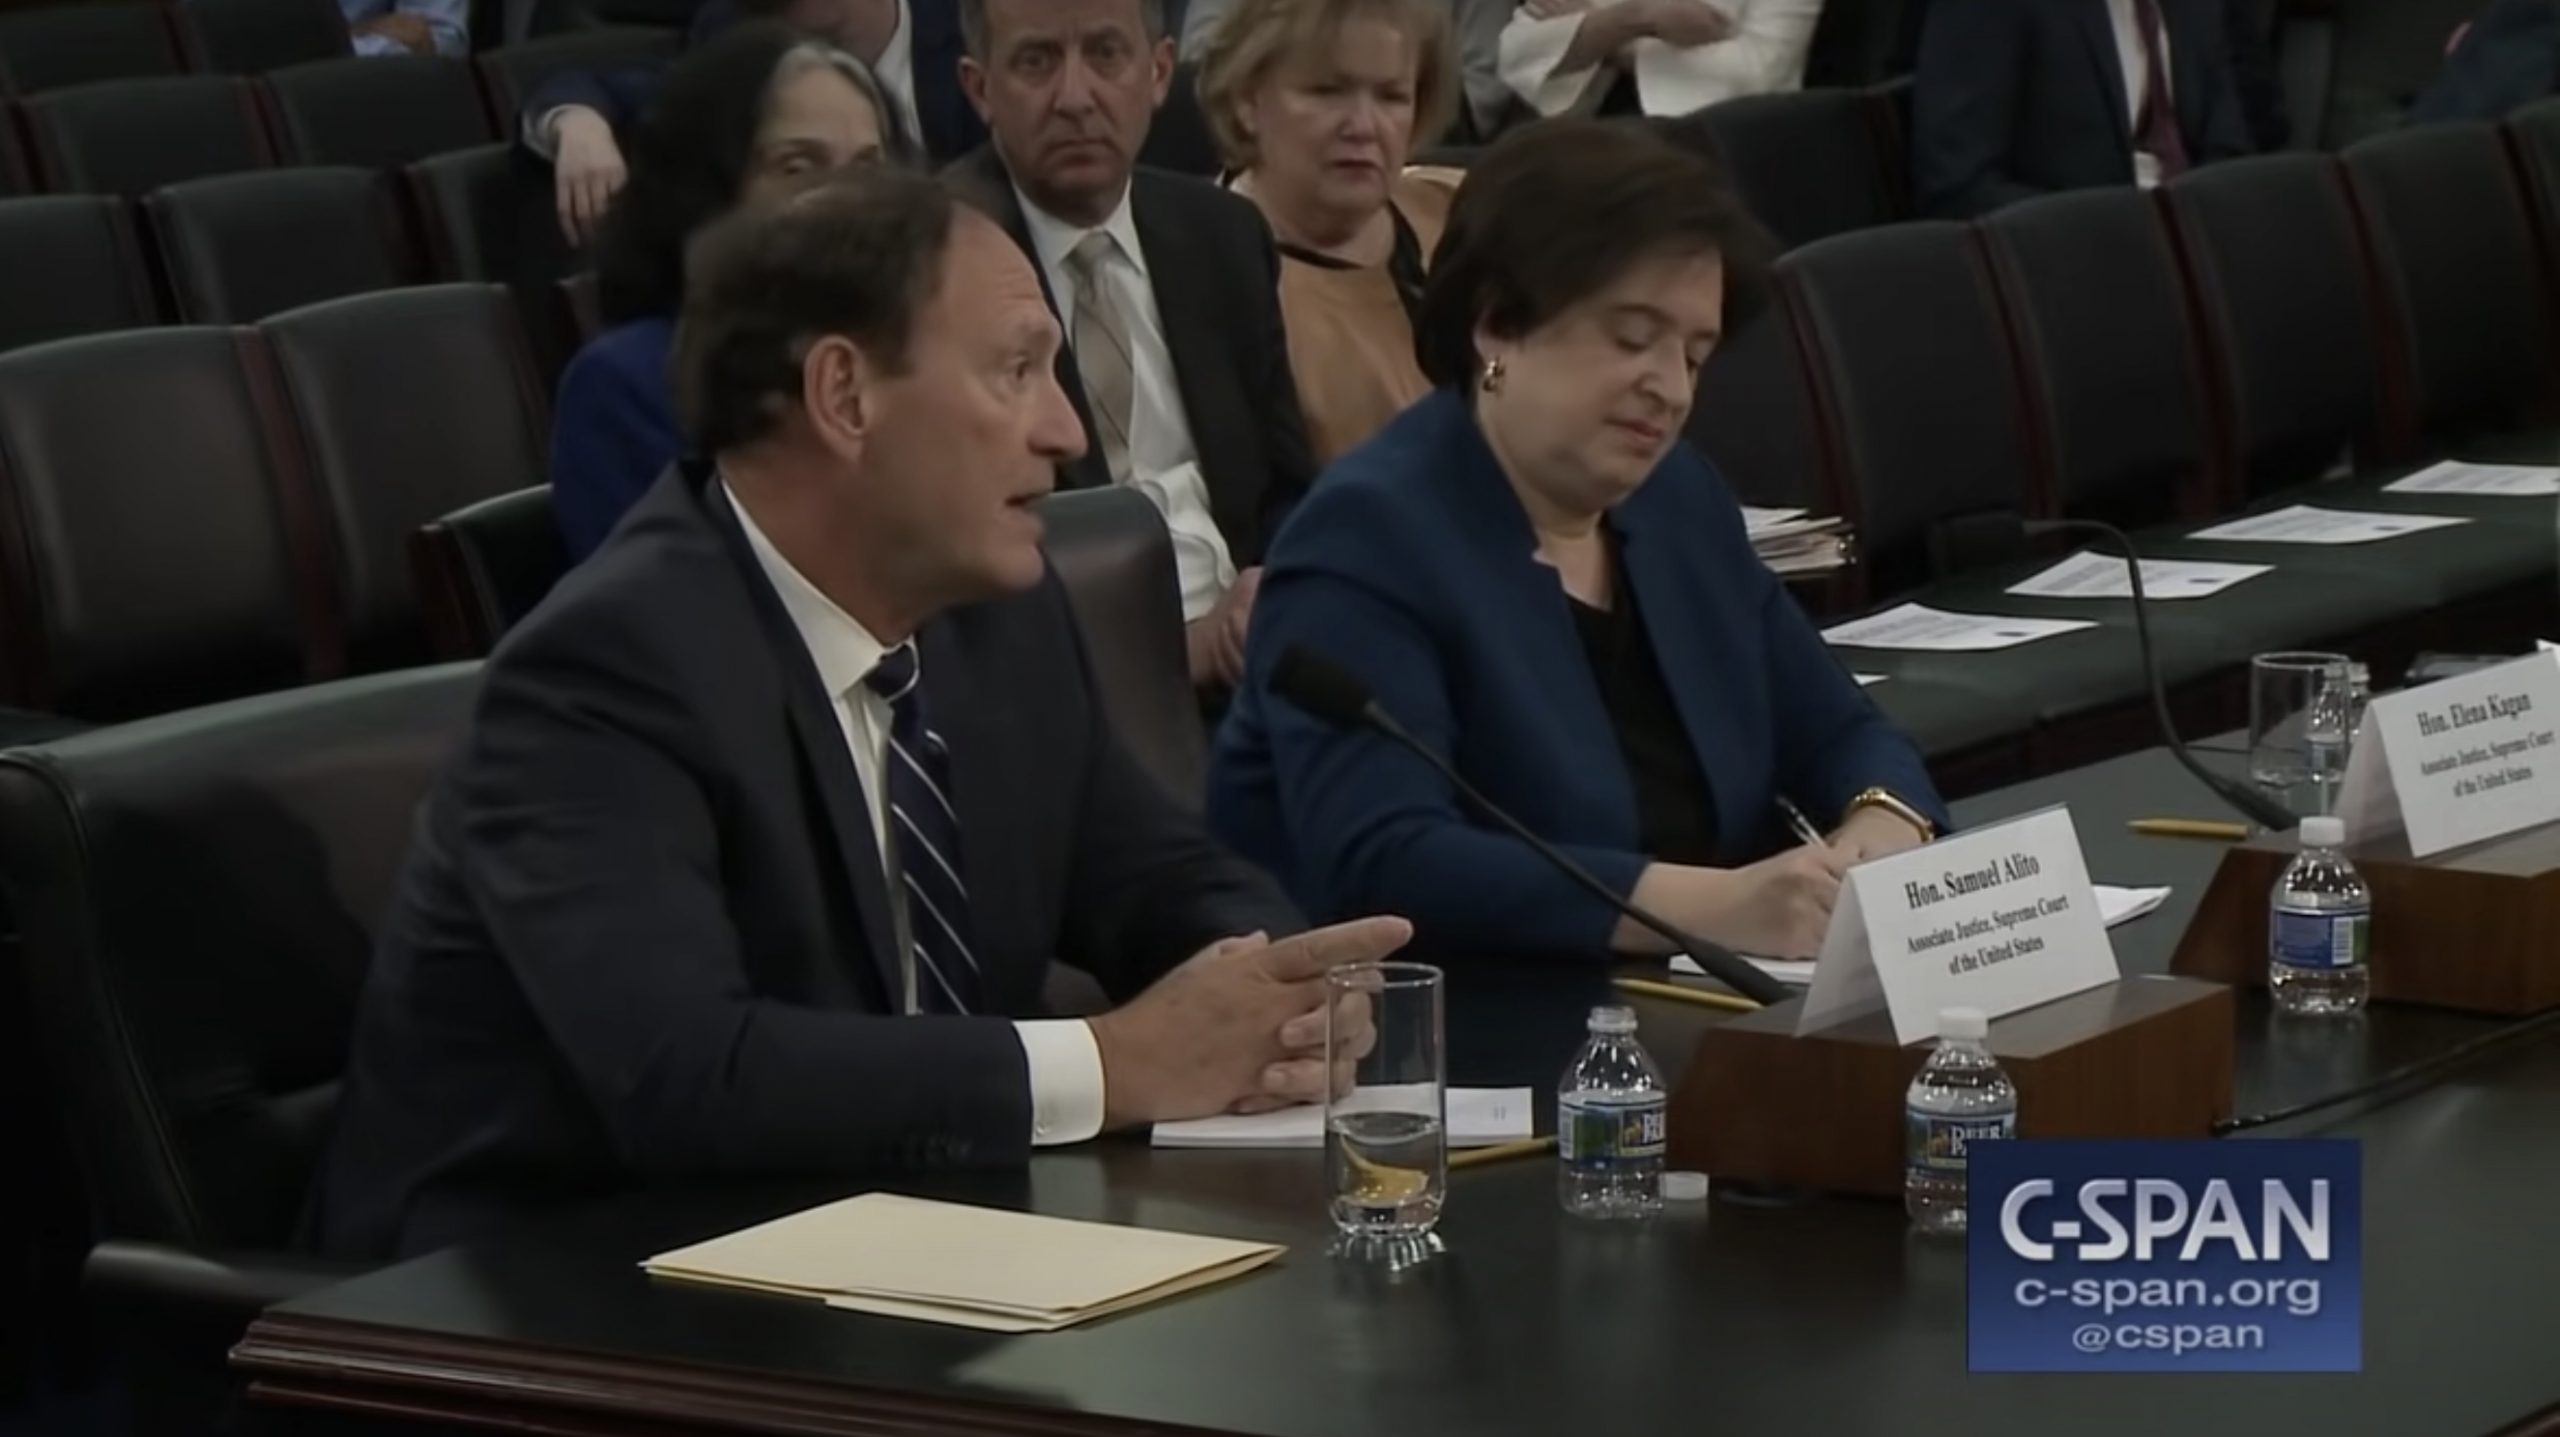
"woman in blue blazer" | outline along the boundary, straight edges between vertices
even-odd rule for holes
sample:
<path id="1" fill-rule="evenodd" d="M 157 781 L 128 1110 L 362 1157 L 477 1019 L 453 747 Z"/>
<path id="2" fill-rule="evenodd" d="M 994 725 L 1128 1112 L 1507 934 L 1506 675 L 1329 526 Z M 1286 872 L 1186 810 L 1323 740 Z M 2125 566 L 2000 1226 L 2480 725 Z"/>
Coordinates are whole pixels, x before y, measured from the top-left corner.
<path id="1" fill-rule="evenodd" d="M 1391 911 L 1413 919 L 1420 945 L 1450 956 L 1587 957 L 1662 952 L 1658 941 L 1546 866 L 1521 842 L 1475 819 L 1428 764 L 1373 733 L 1332 727 L 1271 690 L 1279 656 L 1301 645 L 1348 669 L 1422 742 L 1615 890 L 1688 930 L 1747 953 L 1808 957 L 1818 949 L 1846 867 L 1924 842 L 1947 821 L 1916 748 L 1873 707 L 1750 546 L 1733 496 L 1680 435 L 1701 365 L 1721 331 L 1729 267 L 1754 235 L 1709 164 L 1644 131 L 1600 121 L 1553 120 L 1517 133 L 1480 158 L 1461 191 L 1433 264 L 1417 336 L 1424 370 L 1440 388 L 1329 469 L 1272 546 L 1249 636 L 1247 679 L 1215 749 L 1209 813 L 1221 836 L 1280 875 L 1312 916 Z M 1819 845 L 1790 837 L 1782 800 L 1829 829 Z"/>
<path id="2" fill-rule="evenodd" d="M 913 153 L 874 79 L 858 60 L 777 24 L 757 22 L 729 30 L 678 61 L 633 142 L 630 183 L 615 199 L 597 243 L 598 303 L 608 328 L 579 351 L 563 374 L 555 403 L 551 458 L 554 515 L 573 560 L 586 558 L 684 449 L 667 375 L 676 312 L 682 302 L 685 249 L 694 232 L 739 204 L 776 201 L 855 163 Z"/>

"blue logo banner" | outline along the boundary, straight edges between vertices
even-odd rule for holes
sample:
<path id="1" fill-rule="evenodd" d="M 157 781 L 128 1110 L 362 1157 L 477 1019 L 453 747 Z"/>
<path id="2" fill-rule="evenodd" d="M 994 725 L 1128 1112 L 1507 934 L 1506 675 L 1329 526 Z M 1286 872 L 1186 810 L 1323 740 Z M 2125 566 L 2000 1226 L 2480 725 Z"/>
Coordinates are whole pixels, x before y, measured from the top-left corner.
<path id="1" fill-rule="evenodd" d="M 2058 1141 L 2014 1139 L 1971 1146 L 1967 1192 L 1968 1368 L 1975 1372 L 2359 1371 L 2362 1361 L 2360 1151 L 2344 1140 Z"/>

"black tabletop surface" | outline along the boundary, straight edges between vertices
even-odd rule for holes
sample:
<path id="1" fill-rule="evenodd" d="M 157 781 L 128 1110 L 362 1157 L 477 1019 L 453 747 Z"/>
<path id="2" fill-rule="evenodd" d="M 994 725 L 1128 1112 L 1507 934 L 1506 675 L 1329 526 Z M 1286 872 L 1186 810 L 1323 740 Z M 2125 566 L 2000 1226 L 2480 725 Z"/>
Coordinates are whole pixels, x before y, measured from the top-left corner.
<path id="1" fill-rule="evenodd" d="M 1965 1370 L 1962 1249 L 1911 1235 L 1896 1204 L 1836 1198 L 1762 1207 L 1718 1199 L 1635 1232 L 1588 1226 L 1558 1212 L 1551 1162 L 1522 1162 L 1453 1174 L 1442 1260 L 1394 1277 L 1324 1256 L 1321 1165 L 1315 1153 L 1157 1152 L 1124 1140 L 1038 1156 L 1025 1173 L 898 1184 L 900 1190 L 1088 1218 L 1286 1243 L 1275 1268 L 1164 1305 L 1053 1335 L 997 1337 L 651 1281 L 634 1264 L 650 1253 L 855 1190 L 844 1182 L 653 1194 L 398 1267 L 277 1309 L 275 1323 L 305 1333 L 337 1326 L 421 1335 L 464 1351 L 568 1354 L 843 1393 L 848 1403 L 928 1401 L 958 1412 L 1018 1411 L 1024 1430 L 1096 1430 L 1096 1420 L 1272 1437 L 1661 1431 L 1808 1433 L 2214 1432 L 2483 1433 L 2560 1398 L 2560 1244 L 2550 1195 L 2560 1190 L 2560 1035 L 2515 1036 L 2429 1082 L 2258 1131 L 2356 1136 L 2365 1144 L 2365 1371 L 2358 1376 L 1969 1376 Z M 2126 972 L 2162 972 L 2219 854 L 2217 845 L 2131 836 L 2129 817 L 2213 814 L 2201 790 L 2154 751 L 1966 803 L 1967 823 L 2068 800 L 2098 882 L 2175 885 L 2169 906 L 2115 934 Z M 2305 1103 L 2507 1028 L 2497 1020 L 2392 1008 L 2337 1026 L 2281 1024 L 2253 999 L 2241 1005 L 2238 1108 L 2245 1113 Z M 1577 1028 L 1583 990 L 1558 991 L 1541 1014 L 1534 984 L 1516 976 L 1459 990 L 1452 1022 L 1506 1030 L 1473 1046 L 1474 1077 L 1548 1084 Z M 1706 1011 L 1644 1003 L 1646 1040 L 1675 1068 Z M 445 1353 L 442 1382 L 478 1359 Z"/>

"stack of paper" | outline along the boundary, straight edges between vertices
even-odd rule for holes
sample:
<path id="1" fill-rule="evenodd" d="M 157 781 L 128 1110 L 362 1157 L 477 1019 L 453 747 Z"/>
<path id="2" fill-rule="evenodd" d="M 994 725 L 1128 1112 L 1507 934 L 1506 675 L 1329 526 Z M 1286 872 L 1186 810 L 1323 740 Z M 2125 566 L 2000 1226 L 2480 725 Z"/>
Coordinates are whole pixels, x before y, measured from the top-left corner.
<path id="1" fill-rule="evenodd" d="M 1854 550 L 1853 536 L 1842 518 L 1813 516 L 1803 509 L 1774 509 L 1745 505 L 1740 507 L 1753 548 L 1772 571 L 1783 576 L 1825 573 L 1845 566 Z"/>
<path id="2" fill-rule="evenodd" d="M 2082 552 L 2007 590 L 2008 594 L 2026 597 L 2105 599 L 2132 598 L 2131 566 L 2122 557 Z M 2201 599 L 2273 570 L 2272 565 L 2180 560 L 2144 559 L 2140 570 L 2147 600 Z"/>
<path id="3" fill-rule="evenodd" d="M 2094 889 L 2104 924 L 2110 928 L 2155 911 L 2172 893 L 2171 887 L 2129 888 L 2095 885 Z M 1749 957 L 1745 960 L 1766 974 L 1790 985 L 1803 986 L 1811 984 L 1815 963 L 1811 960 L 1786 960 Z M 1706 976 L 1703 969 L 1684 953 L 1673 957 L 1669 965 L 1671 973 L 1690 976 Z"/>
<path id="4" fill-rule="evenodd" d="M 1252 1116 L 1222 1116 L 1154 1125 L 1152 1142 L 1158 1147 L 1248 1149 L 1283 1148 L 1317 1148 L 1322 1145 L 1324 1112 L 1320 1106 L 1300 1106 Z M 1449 1147 L 1486 1146 L 1525 1139 L 1533 1135 L 1533 1096 L 1531 1088 L 1479 1089 L 1452 1088 L 1445 1095 L 1445 1122 Z"/>
<path id="5" fill-rule="evenodd" d="M 872 1193 L 809 1210 L 650 1259 L 642 1265 L 650 1275 L 813 1300 L 845 1310 L 1008 1333 L 1053 1331 L 1240 1275 L 1279 1256 L 1276 1246 L 1077 1221 Z"/>

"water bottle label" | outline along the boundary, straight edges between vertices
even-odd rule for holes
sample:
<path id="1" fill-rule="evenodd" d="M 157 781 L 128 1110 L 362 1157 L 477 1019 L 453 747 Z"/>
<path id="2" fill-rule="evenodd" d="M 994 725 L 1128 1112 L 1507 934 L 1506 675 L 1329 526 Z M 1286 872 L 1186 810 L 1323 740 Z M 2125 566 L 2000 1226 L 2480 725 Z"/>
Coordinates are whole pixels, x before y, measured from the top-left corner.
<path id="1" fill-rule="evenodd" d="M 2295 968 L 2333 971 L 2356 967 L 2367 962 L 2370 942 L 2370 910 L 2321 911 L 2277 908 L 2271 911 L 2270 957 L 2276 963 Z"/>
<path id="2" fill-rule="evenodd" d="M 1567 1166 L 1592 1171 L 1659 1161 L 1666 1148 L 1666 1100 L 1658 1098 L 1642 1104 L 1589 1104 L 1560 1101 L 1558 1135 L 1560 1160 Z"/>
<path id="3" fill-rule="evenodd" d="M 1955 1117 L 1906 1107 L 1906 1150 L 1908 1167 L 1917 1174 L 1960 1175 L 1966 1171 L 1969 1146 L 1976 1142 L 2012 1139 L 2015 1135 L 2015 1113 L 1970 1117 Z"/>

